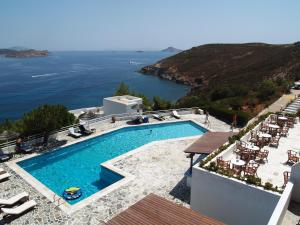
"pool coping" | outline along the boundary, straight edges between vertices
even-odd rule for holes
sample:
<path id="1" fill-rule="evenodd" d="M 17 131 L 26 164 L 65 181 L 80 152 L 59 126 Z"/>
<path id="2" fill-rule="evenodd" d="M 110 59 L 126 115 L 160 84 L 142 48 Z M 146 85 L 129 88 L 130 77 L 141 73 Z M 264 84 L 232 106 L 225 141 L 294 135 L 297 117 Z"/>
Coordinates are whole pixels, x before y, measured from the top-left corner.
<path id="1" fill-rule="evenodd" d="M 76 211 L 88 205 L 104 196 L 113 191 L 121 187 L 129 182 L 135 178 L 135 176 L 120 169 L 113 165 L 113 164 L 130 156 L 146 150 L 149 146 L 154 145 L 158 143 L 163 143 L 174 142 L 184 140 L 191 140 L 196 139 L 201 137 L 203 135 L 194 135 L 196 136 L 191 136 L 176 138 L 154 141 L 150 142 L 107 161 L 104 162 L 98 165 L 104 167 L 124 177 L 122 179 L 95 193 L 75 204 L 71 205 L 62 198 L 55 193 L 49 188 L 22 168 L 17 163 L 24 160 L 44 154 L 45 153 L 34 153 L 12 161 L 6 162 L 6 165 L 15 172 L 22 178 L 30 185 L 44 196 L 51 202 L 58 207 L 64 212 L 68 215 L 72 214 Z M 121 125 L 121 126 L 101 132 L 100 133 L 83 138 L 71 142 L 52 150 L 51 152 L 56 151 L 62 148 L 84 141 L 127 127 L 132 127 L 132 125 Z M 192 119 L 185 119 L 187 120 L 164 121 L 153 123 L 134 125 L 135 127 L 140 126 L 170 123 L 181 122 L 192 122 L 200 126 L 208 131 L 212 131 L 203 124 Z"/>

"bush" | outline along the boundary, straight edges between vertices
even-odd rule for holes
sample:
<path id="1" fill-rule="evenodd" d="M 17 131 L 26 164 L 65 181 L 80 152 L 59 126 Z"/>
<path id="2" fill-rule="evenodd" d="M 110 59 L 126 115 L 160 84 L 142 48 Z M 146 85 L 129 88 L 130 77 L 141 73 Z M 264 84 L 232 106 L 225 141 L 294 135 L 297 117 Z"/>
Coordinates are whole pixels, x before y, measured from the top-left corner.
<path id="1" fill-rule="evenodd" d="M 162 110 L 169 109 L 173 108 L 173 106 L 171 102 L 163 99 L 158 96 L 155 96 L 153 99 L 153 110 Z"/>
<path id="2" fill-rule="evenodd" d="M 264 189 L 268 190 L 272 190 L 273 188 L 273 184 L 269 183 L 271 182 L 266 182 L 264 188 Z"/>
<path id="3" fill-rule="evenodd" d="M 44 105 L 35 109 L 28 113 L 24 114 L 23 118 L 16 122 L 16 125 L 20 131 L 23 136 L 27 136 L 37 134 L 44 133 L 44 137 L 47 139 L 48 134 L 53 131 L 72 124 L 75 122 L 75 116 L 67 111 L 69 110 L 65 106 L 61 105 Z"/>
<path id="4" fill-rule="evenodd" d="M 260 100 L 264 101 L 270 99 L 270 97 L 276 93 L 277 88 L 276 83 L 271 80 L 264 80 L 259 87 L 257 95 Z"/>
<path id="5" fill-rule="evenodd" d="M 261 184 L 261 179 L 257 177 L 253 176 L 246 176 L 246 183 L 260 186 Z"/>

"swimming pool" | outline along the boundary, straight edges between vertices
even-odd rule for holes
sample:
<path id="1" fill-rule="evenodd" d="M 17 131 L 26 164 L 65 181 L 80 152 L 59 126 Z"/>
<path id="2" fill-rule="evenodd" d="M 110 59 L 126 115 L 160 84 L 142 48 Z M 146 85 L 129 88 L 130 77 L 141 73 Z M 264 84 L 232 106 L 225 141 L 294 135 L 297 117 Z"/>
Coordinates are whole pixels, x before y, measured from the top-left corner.
<path id="1" fill-rule="evenodd" d="M 97 192 L 122 179 L 124 177 L 110 170 L 99 166 L 104 162 L 114 158 L 148 143 L 154 141 L 192 136 L 201 135 L 208 130 L 191 121 L 182 121 L 180 122 L 173 122 L 126 127 L 74 144 L 61 148 L 57 150 L 17 162 L 19 166 L 58 195 L 62 196 L 63 191 L 67 188 L 73 186 L 80 187 L 83 193 L 79 199 L 67 202 L 72 205 L 92 195 Z"/>

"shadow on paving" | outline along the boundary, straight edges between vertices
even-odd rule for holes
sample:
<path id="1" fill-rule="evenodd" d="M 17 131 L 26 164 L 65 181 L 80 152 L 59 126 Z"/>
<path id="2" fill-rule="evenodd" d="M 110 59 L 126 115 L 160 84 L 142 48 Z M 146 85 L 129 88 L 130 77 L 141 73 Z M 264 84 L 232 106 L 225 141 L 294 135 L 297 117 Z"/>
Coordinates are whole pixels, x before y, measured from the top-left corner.
<path id="1" fill-rule="evenodd" d="M 293 201 L 291 201 L 289 205 L 288 210 L 294 214 L 295 215 L 300 217 L 300 203 L 297 203 Z"/>
<path id="2" fill-rule="evenodd" d="M 185 203 L 190 204 L 190 189 L 186 184 L 186 177 L 183 177 L 170 192 L 169 194 L 175 198 L 180 200 Z"/>

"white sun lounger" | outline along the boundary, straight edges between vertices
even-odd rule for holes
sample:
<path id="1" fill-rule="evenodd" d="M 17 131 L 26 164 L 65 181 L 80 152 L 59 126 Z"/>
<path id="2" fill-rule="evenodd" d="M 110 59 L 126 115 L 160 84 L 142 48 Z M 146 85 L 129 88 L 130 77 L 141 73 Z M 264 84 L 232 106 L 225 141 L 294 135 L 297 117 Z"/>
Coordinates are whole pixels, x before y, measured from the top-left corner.
<path id="1" fill-rule="evenodd" d="M 69 135 L 74 137 L 77 138 L 82 136 L 82 134 L 74 131 L 76 130 L 72 127 L 68 129 L 69 133 Z"/>
<path id="2" fill-rule="evenodd" d="M 0 168 L 0 174 L 6 173 L 6 171 L 2 168 Z"/>
<path id="3" fill-rule="evenodd" d="M 177 119 L 180 119 L 181 118 L 179 114 L 178 114 L 176 110 L 173 110 L 172 112 L 173 116 Z"/>
<path id="4" fill-rule="evenodd" d="M 23 192 L 21 193 L 16 195 L 8 199 L 0 199 L 0 205 L 10 206 L 16 204 L 18 202 L 24 201 L 23 202 L 28 200 L 29 196 L 27 192 Z"/>
<path id="5" fill-rule="evenodd" d="M 153 118 L 154 118 L 161 121 L 164 120 L 163 116 L 161 116 L 157 114 L 152 114 Z"/>
<path id="6" fill-rule="evenodd" d="M 0 175 L 0 181 L 4 180 L 10 177 L 10 174 L 6 172 Z"/>
<path id="7" fill-rule="evenodd" d="M 33 200 L 29 200 L 31 201 L 26 201 L 26 202 L 14 208 L 1 208 L 1 210 L 5 215 L 3 216 L 4 218 L 10 216 L 15 216 L 19 215 L 36 206 L 38 204 Z"/>

